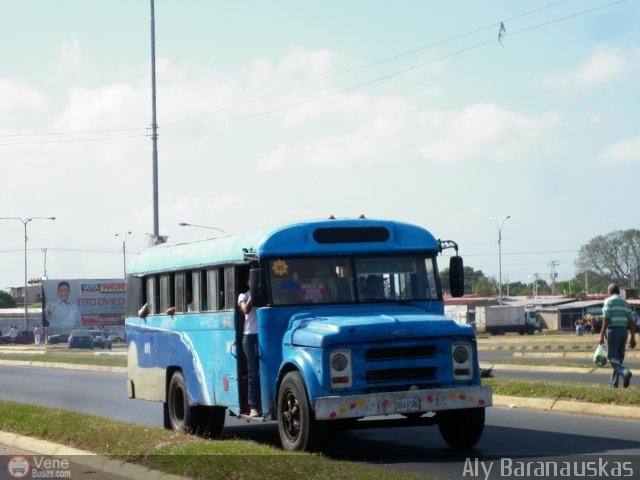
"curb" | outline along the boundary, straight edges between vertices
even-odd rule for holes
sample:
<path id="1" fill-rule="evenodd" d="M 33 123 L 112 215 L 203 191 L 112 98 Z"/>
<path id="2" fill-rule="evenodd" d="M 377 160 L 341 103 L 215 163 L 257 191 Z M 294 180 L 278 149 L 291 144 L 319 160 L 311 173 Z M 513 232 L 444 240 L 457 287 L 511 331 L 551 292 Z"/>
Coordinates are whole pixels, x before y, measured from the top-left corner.
<path id="1" fill-rule="evenodd" d="M 8 432 L 0 431 L 0 443 L 18 448 L 41 455 L 53 455 L 74 456 L 72 462 L 89 468 L 135 480 L 143 478 L 153 480 L 183 480 L 187 478 L 151 469 L 135 464 L 125 462 L 89 452 L 39 439 L 24 436 Z"/>
<path id="2" fill-rule="evenodd" d="M 53 362 L 47 362 L 24 360 L 0 360 L 0 365 L 21 366 L 67 369 L 85 371 L 95 371 L 119 373 L 127 373 L 127 367 L 113 367 L 93 365 L 74 364 Z"/>
<path id="3" fill-rule="evenodd" d="M 584 402 L 580 402 L 569 400 L 559 400 L 548 398 L 533 398 L 499 395 L 493 395 L 493 406 L 498 406 L 512 408 L 524 408 L 536 410 L 550 411 L 560 413 L 569 413 L 586 414 L 607 417 L 640 419 L 640 408 L 633 406 L 601 405 L 603 404 Z"/>

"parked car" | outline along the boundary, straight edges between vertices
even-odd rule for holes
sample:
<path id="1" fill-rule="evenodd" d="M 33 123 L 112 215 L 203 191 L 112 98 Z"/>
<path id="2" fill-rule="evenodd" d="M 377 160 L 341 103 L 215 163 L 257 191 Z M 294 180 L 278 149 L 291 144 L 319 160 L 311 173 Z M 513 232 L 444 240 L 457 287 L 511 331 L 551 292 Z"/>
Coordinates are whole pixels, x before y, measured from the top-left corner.
<path id="1" fill-rule="evenodd" d="M 106 335 L 107 335 L 112 342 L 124 342 L 126 341 L 126 337 L 124 329 L 116 328 L 118 329 L 111 329 L 105 330 Z"/>
<path id="2" fill-rule="evenodd" d="M 94 349 L 94 338 L 92 334 L 89 330 L 73 330 L 70 334 L 68 338 L 68 348 L 85 348 Z"/>
<path id="3" fill-rule="evenodd" d="M 68 342 L 69 334 L 55 334 L 47 337 L 46 342 L 48 344 L 55 344 L 66 343 Z"/>
<path id="4" fill-rule="evenodd" d="M 93 338 L 93 344 L 95 348 L 108 349 L 112 349 L 112 341 L 106 334 L 106 333 L 100 330 L 91 330 L 90 332 Z"/>
<path id="5" fill-rule="evenodd" d="M 18 334 L 16 338 L 16 344 L 20 344 L 24 345 L 25 343 L 28 344 L 34 343 L 34 333 L 30 331 L 27 332 L 26 339 L 27 341 L 25 342 L 25 331 L 18 331 Z M 7 330 L 5 335 L 0 336 L 0 344 L 13 344 L 13 339 L 9 335 Z"/>

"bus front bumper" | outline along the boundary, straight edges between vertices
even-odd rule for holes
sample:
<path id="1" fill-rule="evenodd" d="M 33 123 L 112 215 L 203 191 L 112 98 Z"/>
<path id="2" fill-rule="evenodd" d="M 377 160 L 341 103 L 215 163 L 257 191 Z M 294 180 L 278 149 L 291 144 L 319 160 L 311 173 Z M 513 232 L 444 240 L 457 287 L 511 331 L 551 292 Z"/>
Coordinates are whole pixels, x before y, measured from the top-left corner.
<path id="1" fill-rule="evenodd" d="M 348 396 L 338 396 L 320 397 L 315 400 L 315 419 L 320 420 L 336 420 L 374 416 L 445 410 L 488 407 L 492 405 L 492 392 L 490 387 L 482 386 L 466 386 L 468 387 L 416 390 L 376 393 Z"/>

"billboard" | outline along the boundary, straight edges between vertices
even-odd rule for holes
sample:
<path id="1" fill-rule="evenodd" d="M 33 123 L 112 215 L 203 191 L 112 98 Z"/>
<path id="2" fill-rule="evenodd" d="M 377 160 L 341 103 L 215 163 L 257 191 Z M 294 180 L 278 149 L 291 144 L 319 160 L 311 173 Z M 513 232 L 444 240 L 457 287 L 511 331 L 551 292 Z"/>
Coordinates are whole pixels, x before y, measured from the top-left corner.
<path id="1" fill-rule="evenodd" d="M 43 323 L 51 327 L 70 328 L 85 326 L 122 325 L 125 312 L 125 283 L 123 279 L 48 279 L 43 282 Z"/>

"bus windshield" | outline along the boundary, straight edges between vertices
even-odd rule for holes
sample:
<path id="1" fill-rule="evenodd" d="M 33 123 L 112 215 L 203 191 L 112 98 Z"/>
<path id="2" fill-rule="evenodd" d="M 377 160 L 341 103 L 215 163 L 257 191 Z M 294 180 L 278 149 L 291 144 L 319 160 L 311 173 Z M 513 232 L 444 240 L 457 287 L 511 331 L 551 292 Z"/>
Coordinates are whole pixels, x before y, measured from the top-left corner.
<path id="1" fill-rule="evenodd" d="M 328 304 L 333 303 L 361 303 L 387 301 L 409 301 L 430 300 L 439 299 L 438 285 L 436 281 L 436 258 L 421 254 L 411 255 L 389 255 L 354 257 L 277 258 L 268 260 L 272 305 Z"/>

